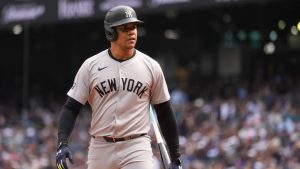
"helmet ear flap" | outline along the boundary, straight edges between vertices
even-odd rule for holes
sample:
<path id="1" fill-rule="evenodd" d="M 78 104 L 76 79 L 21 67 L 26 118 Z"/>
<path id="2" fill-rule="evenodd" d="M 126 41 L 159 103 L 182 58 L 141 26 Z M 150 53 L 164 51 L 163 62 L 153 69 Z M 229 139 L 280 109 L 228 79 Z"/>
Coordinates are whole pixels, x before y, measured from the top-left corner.
<path id="1" fill-rule="evenodd" d="M 104 24 L 105 34 L 108 41 L 115 41 L 116 40 L 118 36 L 116 30 L 115 29 L 108 26 L 109 25 Z"/>

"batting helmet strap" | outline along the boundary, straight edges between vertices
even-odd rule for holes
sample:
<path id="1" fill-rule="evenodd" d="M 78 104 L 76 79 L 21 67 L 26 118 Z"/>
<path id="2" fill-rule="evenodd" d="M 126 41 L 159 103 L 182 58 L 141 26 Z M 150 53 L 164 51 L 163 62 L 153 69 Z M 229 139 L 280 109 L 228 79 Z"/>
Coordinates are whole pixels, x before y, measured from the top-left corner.
<path id="1" fill-rule="evenodd" d="M 134 22 L 137 23 L 143 23 L 143 21 L 138 20 L 135 12 L 131 7 L 127 6 L 117 6 L 108 11 L 105 17 L 104 23 L 104 27 L 107 40 L 111 41 L 115 41 L 116 40 L 118 35 L 114 27 L 125 24 Z"/>

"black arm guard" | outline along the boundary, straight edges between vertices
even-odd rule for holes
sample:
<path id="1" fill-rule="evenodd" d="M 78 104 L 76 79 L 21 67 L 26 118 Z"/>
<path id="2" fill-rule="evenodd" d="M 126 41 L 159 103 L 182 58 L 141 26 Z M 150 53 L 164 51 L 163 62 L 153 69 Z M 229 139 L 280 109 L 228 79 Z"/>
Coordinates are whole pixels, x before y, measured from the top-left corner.
<path id="1" fill-rule="evenodd" d="M 62 143 L 60 142 L 67 143 L 70 135 L 74 127 L 75 122 L 80 110 L 83 105 L 79 102 L 70 97 L 68 97 L 61 111 L 60 116 L 58 123 L 58 144 Z"/>
<path id="2" fill-rule="evenodd" d="M 171 161 L 176 161 L 180 157 L 179 146 L 179 134 L 176 120 L 172 109 L 169 101 L 165 102 L 160 104 L 154 105 L 154 107 L 157 113 L 157 116 L 161 131 L 167 144 L 170 154 Z"/>

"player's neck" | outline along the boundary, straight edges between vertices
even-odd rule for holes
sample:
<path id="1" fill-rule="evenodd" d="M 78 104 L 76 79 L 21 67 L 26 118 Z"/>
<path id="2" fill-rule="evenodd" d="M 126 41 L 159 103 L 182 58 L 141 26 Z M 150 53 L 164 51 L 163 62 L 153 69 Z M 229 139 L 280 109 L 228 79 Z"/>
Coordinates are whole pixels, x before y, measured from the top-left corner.
<path id="1" fill-rule="evenodd" d="M 123 49 L 114 48 L 113 45 L 110 49 L 112 56 L 113 57 L 118 60 L 126 60 L 132 57 L 133 57 L 134 53 L 135 53 L 135 49 L 134 48 L 126 50 L 121 50 Z"/>

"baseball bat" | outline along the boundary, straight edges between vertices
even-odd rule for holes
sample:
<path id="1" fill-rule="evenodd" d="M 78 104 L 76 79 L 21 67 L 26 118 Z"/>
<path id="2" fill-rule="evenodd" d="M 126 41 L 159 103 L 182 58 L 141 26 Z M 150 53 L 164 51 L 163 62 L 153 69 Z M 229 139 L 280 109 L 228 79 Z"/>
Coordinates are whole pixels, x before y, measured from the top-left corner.
<path id="1" fill-rule="evenodd" d="M 155 116 L 151 104 L 150 106 L 150 116 L 156 139 L 160 153 L 162 162 L 164 169 L 169 169 L 170 163 L 171 163 L 169 154 L 167 150 L 166 144 L 165 144 L 162 136 L 159 129 L 157 121 Z"/>

